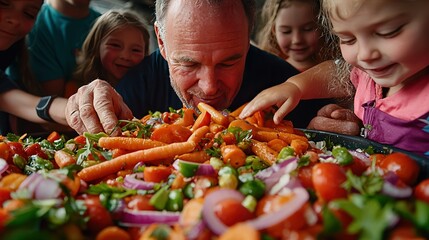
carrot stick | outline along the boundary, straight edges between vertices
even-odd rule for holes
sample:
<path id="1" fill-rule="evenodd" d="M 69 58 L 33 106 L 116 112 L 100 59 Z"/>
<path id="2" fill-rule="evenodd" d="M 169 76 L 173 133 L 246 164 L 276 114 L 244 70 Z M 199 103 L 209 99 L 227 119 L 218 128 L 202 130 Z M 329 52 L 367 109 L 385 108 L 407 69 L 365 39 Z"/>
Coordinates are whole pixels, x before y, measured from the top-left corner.
<path id="1" fill-rule="evenodd" d="M 190 126 L 194 124 L 194 110 L 188 108 L 184 108 L 183 111 L 183 116 L 184 117 L 180 118 L 173 123 L 175 125 L 180 125 L 186 127 Z"/>
<path id="2" fill-rule="evenodd" d="M 291 146 L 294 150 L 296 154 L 300 155 L 302 154 L 308 149 L 309 145 L 308 141 L 304 141 L 300 139 L 293 139 L 291 142 Z"/>
<path id="3" fill-rule="evenodd" d="M 207 126 L 203 126 L 195 130 L 192 134 L 188 139 L 188 141 L 192 142 L 196 145 L 198 145 L 201 141 L 202 138 L 209 132 L 210 128 Z"/>
<path id="4" fill-rule="evenodd" d="M 135 165 L 140 162 L 149 162 L 161 159 L 172 158 L 178 155 L 193 151 L 197 145 L 193 142 L 189 141 L 187 142 L 180 142 L 148 149 L 135 151 L 101 163 L 82 169 L 78 174 L 78 176 L 85 181 L 90 181 L 104 177 L 110 174 L 113 174 L 119 171 L 119 170 L 131 168 Z"/>
<path id="5" fill-rule="evenodd" d="M 276 161 L 276 160 L 278 153 L 274 150 L 268 147 L 268 146 L 265 142 L 261 142 L 254 140 L 252 140 L 252 146 L 251 148 L 254 153 L 266 164 L 269 166 L 273 165 Z"/>
<path id="6" fill-rule="evenodd" d="M 55 152 L 54 157 L 56 164 L 61 168 L 62 168 L 69 165 L 75 164 L 77 160 L 76 159 L 75 157 L 74 157 L 70 154 L 63 150 L 59 150 Z"/>
<path id="7" fill-rule="evenodd" d="M 246 103 L 242 105 L 233 111 L 232 112 L 231 111 L 229 115 L 234 117 L 237 118 L 248 103 Z"/>
<path id="8" fill-rule="evenodd" d="M 240 119 L 236 119 L 236 120 L 231 121 L 228 127 L 238 127 L 242 129 L 243 131 L 250 130 L 250 128 L 253 132 L 257 131 L 257 127 L 249 123 L 244 120 Z"/>
<path id="9" fill-rule="evenodd" d="M 211 119 L 216 123 L 220 124 L 224 126 L 228 126 L 229 122 L 229 119 L 220 112 L 211 106 L 205 103 L 201 102 L 197 105 L 198 108 L 201 112 L 206 111 L 211 115 Z"/>
<path id="10" fill-rule="evenodd" d="M 267 143 L 269 147 L 278 152 L 279 152 L 285 147 L 289 145 L 284 141 L 280 139 L 274 139 L 272 140 Z"/>
<path id="11" fill-rule="evenodd" d="M 278 131 L 273 132 L 269 131 L 258 131 L 253 134 L 253 138 L 256 140 L 264 142 L 268 142 L 274 139 L 280 139 L 286 142 L 286 143 L 290 145 L 291 141 L 294 139 L 299 139 L 303 141 L 308 141 L 306 137 L 291 133 L 281 132 L 276 132 Z"/>
<path id="12" fill-rule="evenodd" d="M 191 162 L 195 162 L 202 163 L 210 160 L 210 155 L 208 155 L 206 151 L 202 150 L 204 151 L 199 151 L 188 153 L 183 154 L 178 156 L 177 158 L 183 160 Z"/>
<path id="13" fill-rule="evenodd" d="M 108 149 L 113 149 L 117 148 L 122 149 L 136 151 L 136 150 L 140 150 L 167 145 L 164 143 L 159 141 L 147 139 L 138 138 L 130 137 L 101 137 L 98 142 L 98 146 Z"/>

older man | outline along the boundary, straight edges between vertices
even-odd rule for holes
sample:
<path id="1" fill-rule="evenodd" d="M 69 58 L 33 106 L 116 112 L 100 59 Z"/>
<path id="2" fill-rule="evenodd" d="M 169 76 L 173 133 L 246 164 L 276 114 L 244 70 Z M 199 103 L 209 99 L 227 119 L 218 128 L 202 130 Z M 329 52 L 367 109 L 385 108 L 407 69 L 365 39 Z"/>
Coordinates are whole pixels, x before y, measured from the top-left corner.
<path id="1" fill-rule="evenodd" d="M 69 124 L 79 133 L 86 131 L 94 132 L 111 130 L 119 119 L 144 116 L 150 110 L 168 111 L 168 107 L 181 108 L 183 104 L 194 109 L 199 102 L 205 102 L 219 109 L 233 109 L 249 101 L 262 90 L 280 83 L 299 72 L 286 62 L 255 47 L 250 45 L 250 35 L 254 22 L 254 0 L 225 0 L 221 1 L 207 0 L 158 0 L 156 4 L 156 14 L 155 31 L 160 49 L 145 59 L 120 82 L 116 89 L 118 94 L 104 82 L 98 80 L 82 88 L 70 98 L 66 110 L 66 117 Z M 327 103 L 319 100 L 307 106 L 298 107 L 295 111 L 296 117 L 291 119 L 298 126 L 305 127 L 319 108 Z M 127 107 L 131 109 L 132 115 Z"/>

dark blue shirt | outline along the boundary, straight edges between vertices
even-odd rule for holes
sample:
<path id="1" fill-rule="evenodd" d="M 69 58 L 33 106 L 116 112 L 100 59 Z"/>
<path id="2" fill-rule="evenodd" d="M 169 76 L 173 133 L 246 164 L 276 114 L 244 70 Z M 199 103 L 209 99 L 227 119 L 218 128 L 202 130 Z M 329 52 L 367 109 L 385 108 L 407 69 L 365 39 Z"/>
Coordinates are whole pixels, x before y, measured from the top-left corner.
<path id="1" fill-rule="evenodd" d="M 135 117 L 140 118 L 152 111 L 168 111 L 170 107 L 177 109 L 181 108 L 183 104 L 175 92 L 170 83 L 168 64 L 158 50 L 146 58 L 123 78 L 115 88 L 122 96 L 125 102 L 131 109 Z M 251 46 L 247 55 L 242 85 L 228 110 L 233 110 L 254 98 L 259 93 L 263 90 L 278 84 L 282 83 L 290 77 L 299 73 L 299 71 L 282 59 L 259 49 L 257 47 Z M 320 108 L 331 101 L 328 100 L 309 100 L 307 101 L 302 101 L 294 111 L 285 118 L 293 122 L 295 127 L 300 127 L 305 128 Z"/>

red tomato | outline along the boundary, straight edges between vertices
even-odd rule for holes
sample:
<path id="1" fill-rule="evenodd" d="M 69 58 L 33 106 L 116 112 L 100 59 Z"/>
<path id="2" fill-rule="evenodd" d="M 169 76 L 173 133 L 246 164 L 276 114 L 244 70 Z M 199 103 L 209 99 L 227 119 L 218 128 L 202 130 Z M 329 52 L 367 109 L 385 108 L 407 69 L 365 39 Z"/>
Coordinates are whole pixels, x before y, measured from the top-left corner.
<path id="1" fill-rule="evenodd" d="M 267 229 L 268 234 L 273 237 L 277 238 L 281 238 L 283 234 L 286 230 L 298 230 L 302 229 L 307 226 L 307 224 L 305 212 L 309 205 L 305 203 L 301 208 L 287 218 L 286 217 L 283 221 L 268 228 Z M 268 195 L 266 195 L 258 202 L 256 210 L 256 215 L 259 216 L 264 214 L 268 214 L 274 212 L 279 211 L 280 208 L 290 200 L 292 196 Z"/>
<path id="2" fill-rule="evenodd" d="M 43 151 L 39 143 L 35 143 L 26 147 L 24 150 L 27 156 L 37 155 L 38 156 L 44 159 L 48 159 L 48 158 L 47 154 Z"/>
<path id="3" fill-rule="evenodd" d="M 395 153 L 388 154 L 380 164 L 380 168 L 386 171 L 390 171 L 394 173 L 406 184 L 410 186 L 414 185 L 416 181 L 419 174 L 419 165 L 412 158 L 407 155 L 402 153 L 397 152 Z"/>
<path id="4" fill-rule="evenodd" d="M 0 158 L 1 158 L 9 162 L 9 159 L 11 155 L 11 151 L 10 148 L 7 143 L 3 142 L 0 142 Z"/>
<path id="5" fill-rule="evenodd" d="M 429 179 L 426 179 L 422 181 L 415 187 L 414 192 L 415 197 L 418 199 L 426 202 L 429 203 Z"/>
<path id="6" fill-rule="evenodd" d="M 27 159 L 27 155 L 26 152 L 25 152 L 22 144 L 18 142 L 8 142 L 9 147 L 11 150 L 11 155 L 9 156 L 13 157 L 16 153 L 17 154 L 26 159 Z"/>
<path id="7" fill-rule="evenodd" d="M 147 166 L 144 168 L 144 172 L 143 177 L 145 181 L 152 182 L 160 183 L 161 182 L 167 182 L 168 176 L 172 173 L 172 169 L 169 167 L 160 165 L 158 166 Z"/>
<path id="8" fill-rule="evenodd" d="M 155 207 L 149 203 L 150 199 L 150 197 L 141 195 L 133 195 L 135 196 L 131 196 L 128 200 L 127 198 L 127 208 L 134 210 L 140 210 L 138 211 L 145 210 L 155 210 Z"/>
<path id="9" fill-rule="evenodd" d="M 353 161 L 351 164 L 344 166 L 345 170 L 350 169 L 355 175 L 360 176 L 366 171 L 369 166 L 363 161 L 356 157 L 355 158 L 354 156 Z"/>
<path id="10" fill-rule="evenodd" d="M 375 158 L 376 164 L 375 162 L 376 166 L 380 166 L 381 162 L 385 159 L 386 155 L 385 154 L 377 153 L 379 154 L 374 154 L 370 155 L 370 157 L 371 163 Z"/>
<path id="11" fill-rule="evenodd" d="M 254 218 L 254 216 L 252 212 L 251 212 L 240 203 L 242 202 L 232 199 L 227 199 L 217 204 L 214 208 L 215 213 L 220 220 L 227 226 L 231 226 L 239 222 L 241 222 Z"/>
<path id="12" fill-rule="evenodd" d="M 300 167 L 298 171 L 298 178 L 301 183 L 303 187 L 307 188 L 314 189 L 314 186 L 312 180 L 312 168 L 314 165 L 315 164 L 311 164 L 307 166 Z"/>
<path id="13" fill-rule="evenodd" d="M 177 125 L 165 125 L 167 126 L 162 126 L 156 129 L 152 132 L 151 139 L 154 140 L 170 144 L 170 143 L 179 142 L 185 142 L 191 136 L 192 132 L 190 129 L 183 126 Z"/>
<path id="14" fill-rule="evenodd" d="M 347 192 L 341 185 L 346 181 L 346 177 L 344 169 L 338 165 L 333 163 L 318 163 L 313 167 L 312 174 L 312 178 L 314 187 L 316 194 L 322 201 L 327 202 L 336 199 L 340 198 L 344 198 L 347 196 Z"/>
<path id="15" fill-rule="evenodd" d="M 111 226 L 113 225 L 113 221 L 111 216 L 107 209 L 103 207 L 98 196 L 92 195 L 84 195 L 84 201 L 87 208 L 86 212 L 85 213 L 89 218 L 88 223 L 87 221 L 87 226 L 90 231 L 94 233 L 98 233 L 99 232 L 106 227 Z"/>
<path id="16" fill-rule="evenodd" d="M 0 208 L 2 207 L 4 202 L 10 199 L 11 199 L 10 192 L 11 194 L 11 190 L 6 188 L 1 187 L 0 190 Z"/>

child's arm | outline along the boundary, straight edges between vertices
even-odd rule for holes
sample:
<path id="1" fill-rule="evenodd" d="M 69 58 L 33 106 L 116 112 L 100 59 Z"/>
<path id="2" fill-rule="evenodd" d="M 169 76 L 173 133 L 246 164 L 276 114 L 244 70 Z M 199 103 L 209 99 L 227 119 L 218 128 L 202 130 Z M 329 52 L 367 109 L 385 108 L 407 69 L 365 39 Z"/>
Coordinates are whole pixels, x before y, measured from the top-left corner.
<path id="1" fill-rule="evenodd" d="M 279 123 L 287 114 L 295 108 L 301 99 L 310 99 L 336 97 L 342 96 L 340 92 L 336 93 L 329 92 L 329 82 L 335 75 L 335 65 L 333 61 L 326 61 L 308 70 L 290 78 L 285 82 L 276 86 L 266 89 L 259 94 L 250 102 L 249 102 L 240 115 L 240 118 L 244 118 L 259 110 L 265 109 L 275 105 L 279 107 L 274 116 L 273 119 L 275 123 Z"/>
<path id="2" fill-rule="evenodd" d="M 0 110 L 4 111 L 16 116 L 35 123 L 48 123 L 39 117 L 38 116 L 35 109 L 40 99 L 40 97 L 33 95 L 21 90 L 17 89 L 13 89 L 2 93 L 0 93 L 0 100 L 2 104 L 0 106 Z M 49 114 L 54 121 L 63 125 L 67 125 L 64 110 L 67 103 L 67 99 L 61 98 L 55 98 L 53 101 L 49 110 Z"/>

